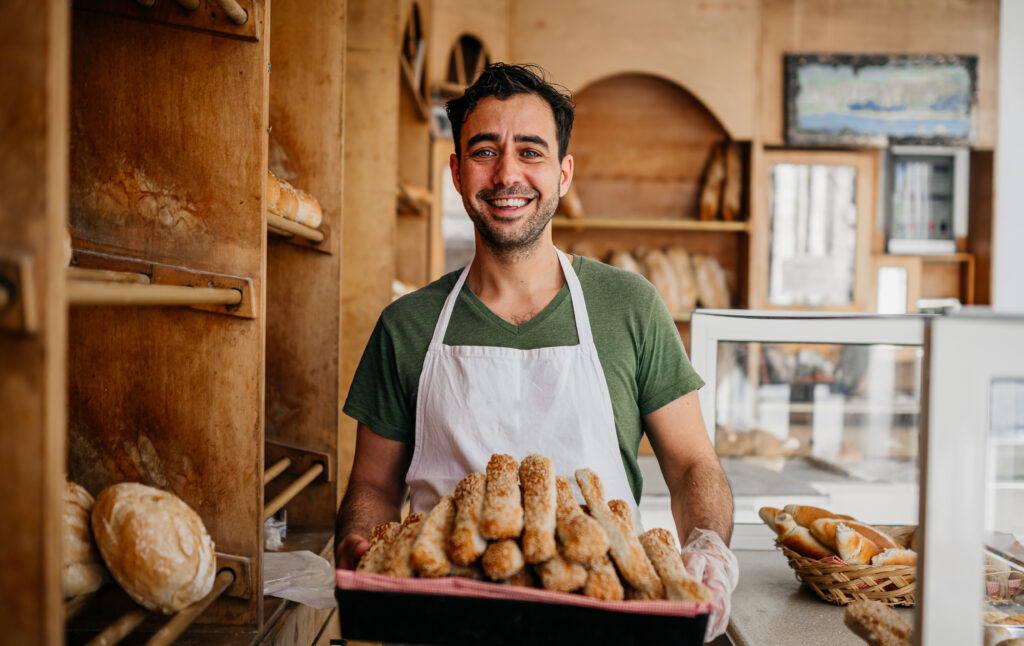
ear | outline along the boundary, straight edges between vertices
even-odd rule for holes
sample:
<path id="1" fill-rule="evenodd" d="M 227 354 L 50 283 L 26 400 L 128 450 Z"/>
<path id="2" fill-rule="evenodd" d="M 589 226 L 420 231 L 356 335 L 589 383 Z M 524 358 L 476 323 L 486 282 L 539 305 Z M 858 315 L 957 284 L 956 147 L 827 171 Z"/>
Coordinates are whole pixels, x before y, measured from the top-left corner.
<path id="1" fill-rule="evenodd" d="M 451 155 L 449 164 L 453 182 L 457 191 L 461 194 L 462 192 L 459 171 L 459 161 L 456 154 L 452 153 Z"/>
<path id="2" fill-rule="evenodd" d="M 559 197 L 564 197 L 568 190 L 571 184 L 573 176 L 574 160 L 572 155 L 567 154 L 563 159 L 561 163 L 559 189 Z"/>

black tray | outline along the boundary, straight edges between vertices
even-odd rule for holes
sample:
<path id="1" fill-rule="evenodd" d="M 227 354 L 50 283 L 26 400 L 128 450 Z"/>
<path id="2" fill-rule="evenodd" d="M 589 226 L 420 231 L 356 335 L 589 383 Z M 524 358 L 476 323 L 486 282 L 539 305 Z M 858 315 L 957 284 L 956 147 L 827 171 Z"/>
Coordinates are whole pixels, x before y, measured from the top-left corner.
<path id="1" fill-rule="evenodd" d="M 563 603 L 456 596 L 428 593 L 337 589 L 341 632 L 344 639 L 424 644 L 433 646 L 550 644 L 569 645 L 621 644 L 625 645 L 672 644 L 678 646 L 703 644 L 708 614 L 679 616 L 625 612 Z"/>

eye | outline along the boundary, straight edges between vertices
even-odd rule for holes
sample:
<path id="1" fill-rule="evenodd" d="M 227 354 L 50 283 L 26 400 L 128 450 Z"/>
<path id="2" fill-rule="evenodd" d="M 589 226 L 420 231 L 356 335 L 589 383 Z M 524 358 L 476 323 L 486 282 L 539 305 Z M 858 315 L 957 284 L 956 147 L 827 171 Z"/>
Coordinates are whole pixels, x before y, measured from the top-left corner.
<path id="1" fill-rule="evenodd" d="M 529 149 L 525 150 L 521 153 L 524 157 L 531 158 L 538 158 L 542 155 L 536 150 Z"/>
<path id="2" fill-rule="evenodd" d="M 489 157 L 494 155 L 494 152 L 489 149 L 484 148 L 471 151 L 470 155 L 473 157 Z"/>

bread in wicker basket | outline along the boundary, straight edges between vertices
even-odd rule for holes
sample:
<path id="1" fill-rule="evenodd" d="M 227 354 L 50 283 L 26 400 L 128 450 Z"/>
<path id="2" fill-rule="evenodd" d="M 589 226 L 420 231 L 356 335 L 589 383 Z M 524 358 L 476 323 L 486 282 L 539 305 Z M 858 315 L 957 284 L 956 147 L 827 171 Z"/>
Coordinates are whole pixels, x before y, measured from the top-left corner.
<path id="1" fill-rule="evenodd" d="M 806 584 L 823 600 L 838 605 L 845 605 L 860 600 L 876 600 L 891 606 L 915 606 L 916 566 L 898 565 L 887 565 L 883 566 L 839 564 L 805 557 L 776 542 L 786 557 L 798 580 Z"/>
<path id="2" fill-rule="evenodd" d="M 762 506 L 758 515 L 777 533 L 776 544 L 783 552 L 799 581 L 806 584 L 824 601 L 845 606 L 855 601 L 879 601 L 891 606 L 913 606 L 915 602 L 916 556 L 916 528 L 888 527 L 875 527 L 827 510 L 808 506 L 788 505 L 783 509 Z"/>

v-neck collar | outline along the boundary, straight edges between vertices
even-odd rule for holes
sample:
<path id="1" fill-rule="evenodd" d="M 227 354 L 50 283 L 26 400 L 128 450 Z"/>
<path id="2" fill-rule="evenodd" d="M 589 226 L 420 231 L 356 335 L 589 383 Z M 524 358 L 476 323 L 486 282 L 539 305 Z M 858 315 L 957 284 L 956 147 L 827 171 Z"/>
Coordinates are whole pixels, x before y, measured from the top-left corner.
<path id="1" fill-rule="evenodd" d="M 569 288 L 566 282 L 547 305 L 534 317 L 522 324 L 516 325 L 502 318 L 496 314 L 473 292 L 467 281 L 463 286 L 459 298 L 486 321 L 507 333 L 514 335 L 523 335 L 541 324 L 555 312 L 569 297 Z M 578 274 L 582 258 L 579 254 L 573 255 L 572 270 Z"/>

